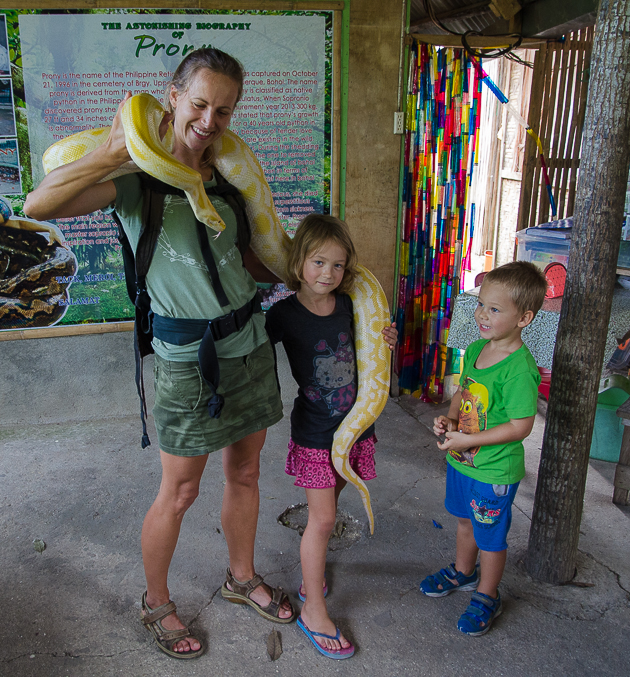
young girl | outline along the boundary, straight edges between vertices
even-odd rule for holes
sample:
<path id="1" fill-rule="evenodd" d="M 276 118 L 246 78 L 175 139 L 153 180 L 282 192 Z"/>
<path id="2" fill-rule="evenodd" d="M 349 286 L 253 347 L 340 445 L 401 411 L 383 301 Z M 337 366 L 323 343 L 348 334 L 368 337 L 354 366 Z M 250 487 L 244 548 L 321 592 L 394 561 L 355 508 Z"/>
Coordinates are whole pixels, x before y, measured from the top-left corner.
<path id="1" fill-rule="evenodd" d="M 296 477 L 295 485 L 305 487 L 309 509 L 308 523 L 301 541 L 301 557 L 303 582 L 298 595 L 304 603 L 298 625 L 322 654 L 333 659 L 349 658 L 354 652 L 354 646 L 345 639 L 328 616 L 325 599 L 326 594 L 325 565 L 328 540 L 335 525 L 338 497 L 346 483 L 335 470 L 329 457 L 334 434 L 356 399 L 357 382 L 352 328 L 353 308 L 348 293 L 352 288 L 356 273 L 357 257 L 346 224 L 335 217 L 311 214 L 300 223 L 293 241 L 288 263 L 287 286 L 298 293 L 275 304 L 267 313 L 267 329 L 273 343 L 283 342 L 293 375 L 299 387 L 291 417 L 291 437 L 285 472 Z M 359 439 L 350 451 L 349 462 L 354 471 L 365 481 L 376 477 L 374 461 L 375 427 L 371 426 Z M 393 325 L 383 329 L 384 338 L 393 348 L 398 332 Z"/>

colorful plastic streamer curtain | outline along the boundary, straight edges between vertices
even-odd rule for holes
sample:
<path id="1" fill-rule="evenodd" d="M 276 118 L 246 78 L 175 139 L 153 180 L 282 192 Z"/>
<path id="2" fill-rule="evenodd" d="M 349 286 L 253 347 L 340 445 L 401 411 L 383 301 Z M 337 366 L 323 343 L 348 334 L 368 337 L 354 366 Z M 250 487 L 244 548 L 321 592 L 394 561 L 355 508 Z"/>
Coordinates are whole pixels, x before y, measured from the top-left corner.
<path id="1" fill-rule="evenodd" d="M 411 393 L 426 401 L 442 402 L 444 395 L 444 379 L 448 374 L 459 372 L 459 352 L 446 347 L 453 302 L 463 283 L 462 264 L 468 269 L 474 225 L 474 204 L 467 210 L 473 168 L 478 151 L 478 134 L 481 97 L 481 81 L 464 49 L 438 48 L 414 41 L 411 54 L 408 93 L 402 219 L 396 318 L 400 333 L 400 341 L 396 357 L 401 393 Z"/>

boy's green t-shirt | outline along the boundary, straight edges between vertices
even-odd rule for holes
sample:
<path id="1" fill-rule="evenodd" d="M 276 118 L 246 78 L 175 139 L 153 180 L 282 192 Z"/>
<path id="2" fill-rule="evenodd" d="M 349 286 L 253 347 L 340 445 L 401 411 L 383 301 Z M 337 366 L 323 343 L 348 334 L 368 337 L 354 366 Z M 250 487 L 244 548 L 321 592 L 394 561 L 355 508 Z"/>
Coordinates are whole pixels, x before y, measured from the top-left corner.
<path id="1" fill-rule="evenodd" d="M 217 301 L 200 248 L 196 228 L 196 219 L 187 199 L 174 195 L 165 195 L 163 226 L 146 280 L 152 308 L 155 313 L 169 318 L 213 319 L 239 308 L 251 299 L 257 291 L 256 283 L 244 267 L 237 246 L 237 227 L 235 214 L 225 200 L 215 195 L 209 196 L 214 207 L 226 224 L 225 230 L 217 237 L 213 230 L 208 231 L 210 245 L 230 306 L 222 307 Z M 142 192 L 139 179 L 136 173 L 114 178 L 117 193 L 115 209 L 120 218 L 135 253 L 141 228 Z M 222 358 L 245 356 L 267 340 L 264 316 L 259 313 L 254 315 L 243 329 L 216 343 L 217 355 Z M 196 361 L 200 341 L 180 346 L 153 339 L 154 351 L 163 358 L 176 361 Z M 216 179 L 203 183 L 207 187 L 216 185 Z"/>
<path id="2" fill-rule="evenodd" d="M 471 344 L 466 350 L 460 384 L 462 395 L 459 416 L 459 429 L 466 433 L 478 432 L 495 427 L 512 419 L 526 418 L 536 414 L 538 387 L 541 375 L 529 350 L 524 344 L 516 351 L 498 363 L 485 369 L 475 368 L 477 358 L 488 341 L 481 339 Z M 522 440 L 503 444 L 478 447 L 461 452 L 448 451 L 447 460 L 452 467 L 475 480 L 491 484 L 513 484 L 525 477 L 524 452 Z"/>

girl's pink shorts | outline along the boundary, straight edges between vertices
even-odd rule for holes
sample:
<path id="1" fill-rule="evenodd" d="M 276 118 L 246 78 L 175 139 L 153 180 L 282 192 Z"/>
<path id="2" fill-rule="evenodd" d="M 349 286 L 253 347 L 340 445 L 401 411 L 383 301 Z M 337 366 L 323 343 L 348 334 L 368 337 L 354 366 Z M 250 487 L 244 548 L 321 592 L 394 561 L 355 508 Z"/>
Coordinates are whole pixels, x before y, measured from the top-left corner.
<path id="1" fill-rule="evenodd" d="M 286 473 L 296 477 L 294 485 L 306 488 L 322 489 L 335 487 L 338 474 L 332 465 L 329 449 L 312 449 L 297 444 L 291 439 L 288 446 L 289 451 L 285 468 Z M 349 463 L 351 467 L 362 480 L 370 480 L 376 478 L 374 455 L 375 449 L 376 435 L 354 444 L 349 453 Z"/>

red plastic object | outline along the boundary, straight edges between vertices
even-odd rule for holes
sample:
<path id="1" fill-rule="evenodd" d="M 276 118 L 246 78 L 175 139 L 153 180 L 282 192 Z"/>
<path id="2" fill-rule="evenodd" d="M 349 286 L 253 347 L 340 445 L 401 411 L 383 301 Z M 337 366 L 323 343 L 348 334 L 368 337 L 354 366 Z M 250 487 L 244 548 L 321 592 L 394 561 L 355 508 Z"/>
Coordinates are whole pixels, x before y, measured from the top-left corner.
<path id="1" fill-rule="evenodd" d="M 549 400 L 549 393 L 552 373 L 551 370 L 546 369 L 539 367 L 538 370 L 541 376 L 541 382 L 538 388 L 538 391 L 545 399 Z"/>
<path id="2" fill-rule="evenodd" d="M 482 272 L 481 272 L 476 275 L 474 283 L 475 287 L 476 287 L 480 286 L 484 278 L 488 271 L 484 271 Z"/>
<path id="3" fill-rule="evenodd" d="M 563 296 L 565 288 L 567 271 L 564 265 L 558 262 L 552 262 L 543 270 L 548 283 L 548 289 L 545 298 L 558 298 Z"/>

